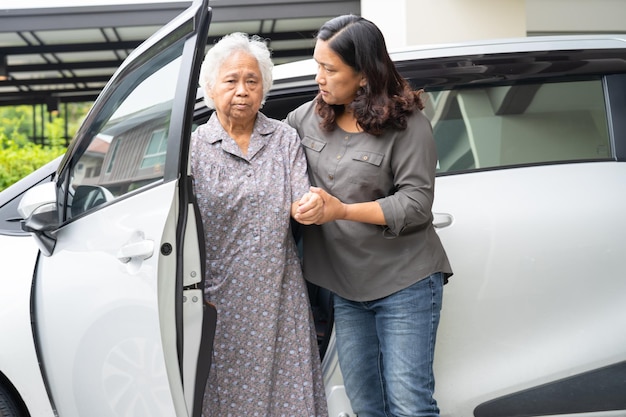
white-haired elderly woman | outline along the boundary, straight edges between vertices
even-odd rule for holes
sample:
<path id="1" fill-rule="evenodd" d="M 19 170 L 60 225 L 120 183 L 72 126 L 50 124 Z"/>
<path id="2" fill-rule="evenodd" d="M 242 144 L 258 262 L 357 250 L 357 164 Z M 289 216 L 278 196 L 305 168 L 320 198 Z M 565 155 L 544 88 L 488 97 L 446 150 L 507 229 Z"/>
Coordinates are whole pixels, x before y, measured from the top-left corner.
<path id="1" fill-rule="evenodd" d="M 207 106 L 216 110 L 206 123 L 198 127 L 192 136 L 191 157 L 196 194 L 205 230 L 206 258 L 205 297 L 217 307 L 218 319 L 212 366 L 204 399 L 203 416 L 233 416 L 328 416 L 318 350 L 307 291 L 290 226 L 290 216 L 309 224 L 321 209 L 321 199 L 310 193 L 306 160 L 296 131 L 285 123 L 266 117 L 259 111 L 272 84 L 272 63 L 267 46 L 259 37 L 234 32 L 224 37 L 208 51 L 201 69 L 201 81 Z"/>

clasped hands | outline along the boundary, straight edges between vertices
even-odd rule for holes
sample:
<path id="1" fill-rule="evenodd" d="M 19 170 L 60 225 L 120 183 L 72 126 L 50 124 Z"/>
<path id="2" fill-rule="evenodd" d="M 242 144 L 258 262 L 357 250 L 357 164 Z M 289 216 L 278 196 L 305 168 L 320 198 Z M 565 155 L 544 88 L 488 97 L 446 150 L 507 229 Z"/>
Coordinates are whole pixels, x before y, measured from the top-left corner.
<path id="1" fill-rule="evenodd" d="M 343 218 L 345 211 L 345 206 L 340 200 L 318 187 L 310 187 L 310 191 L 303 196 L 298 203 L 298 206 L 294 216 L 295 220 L 302 224 L 308 225 L 313 224 L 322 224 L 331 221 Z"/>

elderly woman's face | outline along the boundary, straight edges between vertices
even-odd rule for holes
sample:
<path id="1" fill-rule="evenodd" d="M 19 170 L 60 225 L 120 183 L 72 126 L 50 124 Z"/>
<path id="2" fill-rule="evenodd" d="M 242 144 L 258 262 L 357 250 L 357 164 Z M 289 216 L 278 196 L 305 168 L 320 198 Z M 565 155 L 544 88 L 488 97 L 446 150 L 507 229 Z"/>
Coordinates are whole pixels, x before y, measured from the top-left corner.
<path id="1" fill-rule="evenodd" d="M 263 95 L 262 75 L 256 58 L 243 52 L 237 52 L 226 59 L 220 68 L 213 88 L 207 92 L 214 102 L 216 111 L 224 123 L 226 117 L 230 122 L 243 123 L 254 119 L 261 106 Z"/>

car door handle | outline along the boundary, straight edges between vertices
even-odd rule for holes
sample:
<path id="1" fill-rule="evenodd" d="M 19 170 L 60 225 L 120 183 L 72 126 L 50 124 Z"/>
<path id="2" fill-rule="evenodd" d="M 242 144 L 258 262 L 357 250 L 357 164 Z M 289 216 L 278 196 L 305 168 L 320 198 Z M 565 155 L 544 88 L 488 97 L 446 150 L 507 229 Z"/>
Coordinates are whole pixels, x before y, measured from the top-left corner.
<path id="1" fill-rule="evenodd" d="M 150 240 L 141 240 L 143 241 L 134 242 L 127 244 L 118 250 L 117 256 L 120 261 L 124 263 L 128 263 L 134 258 L 139 258 L 143 260 L 150 258 L 154 252 L 154 241 Z"/>
<path id="2" fill-rule="evenodd" d="M 443 228 L 451 225 L 453 221 L 453 216 L 447 213 L 433 213 L 433 224 L 435 228 Z"/>

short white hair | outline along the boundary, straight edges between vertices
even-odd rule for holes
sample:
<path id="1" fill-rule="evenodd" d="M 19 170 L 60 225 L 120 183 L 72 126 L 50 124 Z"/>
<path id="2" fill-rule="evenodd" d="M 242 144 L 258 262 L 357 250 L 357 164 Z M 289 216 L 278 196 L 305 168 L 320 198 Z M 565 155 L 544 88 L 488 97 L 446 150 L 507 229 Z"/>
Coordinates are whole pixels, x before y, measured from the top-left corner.
<path id="1" fill-rule="evenodd" d="M 204 96 L 204 101 L 209 109 L 215 109 L 215 102 L 207 95 L 207 90 L 210 90 L 215 84 L 220 68 L 227 59 L 236 52 L 243 52 L 255 58 L 261 71 L 263 91 L 263 97 L 261 105 L 265 103 L 266 97 L 272 86 L 273 80 L 272 72 L 273 68 L 273 64 L 270 51 L 263 39 L 256 35 L 248 36 L 246 33 L 237 32 L 227 35 L 222 38 L 213 46 L 208 51 L 204 59 L 200 72 L 200 84 L 202 88 Z"/>

